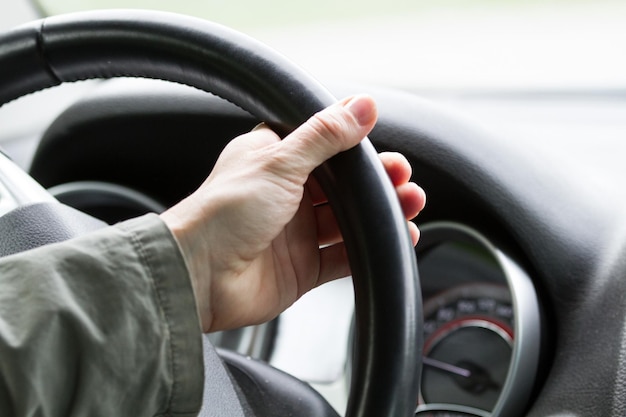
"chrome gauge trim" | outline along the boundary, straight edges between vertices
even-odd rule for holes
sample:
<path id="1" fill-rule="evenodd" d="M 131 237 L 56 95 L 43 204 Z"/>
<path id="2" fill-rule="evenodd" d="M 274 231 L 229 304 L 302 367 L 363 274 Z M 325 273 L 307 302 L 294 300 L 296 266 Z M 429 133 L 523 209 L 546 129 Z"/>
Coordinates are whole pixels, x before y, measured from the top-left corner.
<path id="1" fill-rule="evenodd" d="M 541 338 L 541 320 L 539 300 L 531 279 L 518 264 L 477 231 L 461 224 L 450 222 L 438 222 L 420 226 L 421 236 L 417 251 L 419 265 L 420 254 L 440 244 L 449 243 L 468 243 L 477 245 L 492 257 L 501 271 L 510 292 L 513 311 L 514 337 L 512 344 L 512 353 L 507 376 L 499 397 L 491 413 L 476 410 L 453 404 L 423 404 L 417 407 L 416 413 L 435 410 L 455 412 L 467 412 L 471 415 L 490 416 L 520 416 L 527 407 L 538 369 Z"/>
<path id="2" fill-rule="evenodd" d="M 511 289 L 515 316 L 515 338 L 512 355 L 512 359 L 506 384 L 503 388 L 500 399 L 493 411 L 492 416 L 513 416 L 520 415 L 528 406 L 527 402 L 532 391 L 538 370 L 541 344 L 541 316 L 538 298 L 537 294 L 530 278 L 516 263 L 501 252 L 496 250 L 498 258 L 507 274 L 507 278 Z"/>
<path id="3" fill-rule="evenodd" d="M 492 415 L 488 412 L 470 407 L 451 404 L 440 404 L 434 403 L 425 405 L 416 412 L 416 417 L 422 416 L 427 417 L 438 416 L 440 412 L 442 416 L 449 416 L 451 412 L 461 416 L 472 417 L 489 417 Z"/>
<path id="4" fill-rule="evenodd" d="M 40 202 L 56 202 L 56 199 L 51 195 L 40 185 L 13 162 L 7 157 L 4 153 L 0 152 L 0 215 L 4 214 L 22 205 Z"/>
<path id="5" fill-rule="evenodd" d="M 234 351 L 242 355 L 264 361 L 268 361 L 271 353 L 271 341 L 274 335 L 276 328 L 276 321 L 275 320 L 263 324 L 218 332 L 209 333 L 204 335 L 214 346 Z"/>
<path id="6" fill-rule="evenodd" d="M 1 216 L 18 207 L 18 204 L 13 197 L 9 191 L 1 181 L 0 183 L 0 216 Z"/>

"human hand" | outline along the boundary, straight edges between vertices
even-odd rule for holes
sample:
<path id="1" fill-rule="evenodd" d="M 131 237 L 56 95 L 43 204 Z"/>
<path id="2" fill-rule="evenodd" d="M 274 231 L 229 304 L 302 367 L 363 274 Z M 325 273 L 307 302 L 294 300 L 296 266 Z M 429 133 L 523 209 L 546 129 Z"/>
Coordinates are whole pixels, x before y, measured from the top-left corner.
<path id="1" fill-rule="evenodd" d="M 378 115 L 374 101 L 369 96 L 356 96 L 344 100 L 315 115 L 283 140 L 264 125 L 231 141 L 221 154 L 212 172 L 196 192 L 161 215 L 179 243 L 189 270 L 196 298 L 203 331 L 208 332 L 255 324 L 274 318 L 309 290 L 325 282 L 348 275 L 350 270 L 345 249 L 338 226 L 322 192 L 310 174 L 319 165 L 334 155 L 358 144 L 372 130 Z M 411 220 L 425 205 L 425 193 L 415 183 L 409 182 L 411 170 L 407 160 L 398 153 L 382 153 L 380 158 L 395 187 L 406 218 Z M 415 245 L 420 233 L 415 224 L 409 221 L 409 230 Z"/>

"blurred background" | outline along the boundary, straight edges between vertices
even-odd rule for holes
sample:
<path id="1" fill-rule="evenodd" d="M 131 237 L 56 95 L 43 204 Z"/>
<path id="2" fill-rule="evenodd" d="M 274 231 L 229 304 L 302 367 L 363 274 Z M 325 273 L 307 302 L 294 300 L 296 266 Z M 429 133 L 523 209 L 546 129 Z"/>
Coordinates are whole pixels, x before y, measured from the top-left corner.
<path id="1" fill-rule="evenodd" d="M 367 0 L 354 1 L 318 0 L 311 1 L 264 0 L 35 0 L 41 13 L 50 14 L 98 8 L 144 8 L 174 11 L 198 16 L 231 26 L 267 43 L 285 54 L 323 80 L 328 77 L 349 79 L 353 82 L 374 83 L 420 91 L 469 90 L 486 91 L 499 90 L 605 90 L 626 87 L 626 56 L 623 52 L 626 45 L 626 2 L 611 0 Z M 10 3 L 16 8 L 24 6 L 18 1 Z"/>

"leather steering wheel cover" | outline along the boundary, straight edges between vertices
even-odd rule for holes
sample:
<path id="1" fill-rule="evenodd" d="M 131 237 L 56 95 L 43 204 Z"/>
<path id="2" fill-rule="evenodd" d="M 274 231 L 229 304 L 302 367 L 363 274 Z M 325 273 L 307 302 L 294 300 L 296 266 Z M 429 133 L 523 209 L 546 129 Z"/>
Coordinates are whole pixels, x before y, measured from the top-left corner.
<path id="1" fill-rule="evenodd" d="M 122 10 L 79 13 L 48 18 L 16 29 L 0 37 L 0 104 L 20 96 L 61 83 L 93 78 L 110 78 L 120 76 L 147 77 L 182 83 L 212 92 L 234 103 L 286 133 L 335 100 L 331 94 L 309 75 L 266 46 L 227 28 L 202 20 L 168 13 Z M 351 417 L 413 416 L 419 388 L 422 340 L 421 328 L 421 299 L 415 257 L 402 212 L 393 188 L 371 143 L 366 139 L 358 146 L 333 158 L 316 170 L 315 174 L 328 196 L 345 239 L 354 279 L 356 299 L 356 349 L 350 398 L 346 416 Z"/>

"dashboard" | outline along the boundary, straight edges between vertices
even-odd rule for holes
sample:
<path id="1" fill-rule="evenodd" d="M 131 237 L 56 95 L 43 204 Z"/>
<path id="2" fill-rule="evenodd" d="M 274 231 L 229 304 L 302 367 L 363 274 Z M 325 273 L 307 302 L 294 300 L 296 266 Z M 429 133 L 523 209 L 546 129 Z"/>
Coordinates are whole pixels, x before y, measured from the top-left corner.
<path id="1" fill-rule="evenodd" d="M 615 415 L 621 406 L 619 394 L 624 310 L 622 252 L 625 237 L 620 215 L 626 199 L 620 180 L 624 172 L 619 141 L 626 129 L 623 117 L 626 101 L 618 97 L 532 99 L 528 97 L 419 97 L 408 93 L 368 88 L 380 105 L 380 122 L 370 137 L 379 150 L 401 151 L 414 166 L 413 178 L 426 189 L 429 204 L 417 220 L 423 235 L 416 249 L 424 302 L 424 364 L 420 397 L 415 399 L 417 416 L 445 416 L 590 415 Z M 245 112 L 216 97 L 185 87 L 156 81 L 123 79 L 87 85 L 77 103 L 71 104 L 39 134 L 25 140 L 4 142 L 4 147 L 60 200 L 111 223 L 147 211 L 158 211 L 183 197 L 201 183 L 227 140 L 250 129 L 258 122 Z M 265 361 L 313 385 L 341 414 L 345 408 L 350 386 L 354 300 L 349 277 L 313 290 L 272 323 L 208 336 L 216 344 Z M 362 88 L 341 85 L 330 87 L 339 97 Z M 588 132 L 602 132 L 590 142 Z"/>

